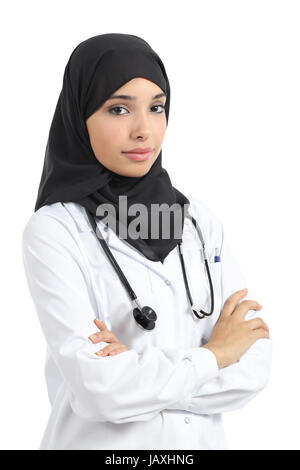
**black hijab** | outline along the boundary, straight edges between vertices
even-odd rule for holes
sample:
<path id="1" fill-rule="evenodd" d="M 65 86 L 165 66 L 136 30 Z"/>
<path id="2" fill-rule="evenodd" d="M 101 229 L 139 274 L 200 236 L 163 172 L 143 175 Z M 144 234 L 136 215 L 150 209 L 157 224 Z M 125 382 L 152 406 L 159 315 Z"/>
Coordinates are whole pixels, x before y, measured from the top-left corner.
<path id="1" fill-rule="evenodd" d="M 168 123 L 170 100 L 170 88 L 168 78 L 163 63 L 157 54 L 146 41 L 136 36 L 128 34 L 109 33 L 92 37 L 80 43 L 73 51 L 65 68 L 62 87 L 51 125 L 46 148 L 44 164 L 35 207 L 35 212 L 44 205 L 59 202 L 75 202 L 80 204 L 95 217 L 97 208 L 101 203 L 110 203 L 115 207 L 117 219 L 116 233 L 119 237 L 119 195 L 127 196 L 127 206 L 136 203 L 143 203 L 149 210 L 149 238 L 132 239 L 130 235 L 123 241 L 132 245 L 151 261 L 163 261 L 169 253 L 181 240 L 184 219 L 189 201 L 183 194 L 173 187 L 167 172 L 162 166 L 162 150 L 146 175 L 139 177 L 128 177 L 117 174 L 103 166 L 96 158 L 90 143 L 86 121 L 116 90 L 135 77 L 147 78 L 159 86 L 167 95 L 165 107 L 166 119 Z M 169 238 L 163 238 L 159 221 L 159 239 L 151 238 L 151 229 L 150 204 L 180 204 L 181 234 L 179 238 L 174 237 L 174 221 L 175 211 L 170 211 L 171 230 Z M 136 216 L 127 215 L 128 226 Z"/>

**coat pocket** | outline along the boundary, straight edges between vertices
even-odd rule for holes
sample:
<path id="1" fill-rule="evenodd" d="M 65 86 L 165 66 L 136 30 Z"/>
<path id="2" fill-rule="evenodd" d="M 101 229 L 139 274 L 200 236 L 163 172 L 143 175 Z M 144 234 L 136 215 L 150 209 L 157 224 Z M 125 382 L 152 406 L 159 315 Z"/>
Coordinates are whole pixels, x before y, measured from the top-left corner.
<path id="1" fill-rule="evenodd" d="M 197 250 L 191 250 L 187 249 L 185 252 L 185 260 L 188 282 L 193 302 L 196 308 L 209 312 L 211 309 L 211 292 L 208 274 L 202 254 Z M 219 316 L 221 300 L 221 280 L 222 262 L 220 261 L 216 262 L 211 260 L 215 259 L 211 257 L 208 260 L 208 267 L 213 288 L 214 302 L 214 312 L 211 316 L 215 317 L 215 315 Z"/>
<path id="2" fill-rule="evenodd" d="M 220 261 L 217 262 L 213 261 L 209 261 L 208 264 L 211 279 L 213 288 L 214 296 L 214 314 L 215 316 L 216 312 L 219 317 L 221 302 L 221 280 L 222 266 L 222 262 Z M 206 272 L 207 278 L 207 283 L 209 289 L 209 282 L 207 273 Z M 210 309 L 210 305 L 209 303 L 209 307 Z"/>

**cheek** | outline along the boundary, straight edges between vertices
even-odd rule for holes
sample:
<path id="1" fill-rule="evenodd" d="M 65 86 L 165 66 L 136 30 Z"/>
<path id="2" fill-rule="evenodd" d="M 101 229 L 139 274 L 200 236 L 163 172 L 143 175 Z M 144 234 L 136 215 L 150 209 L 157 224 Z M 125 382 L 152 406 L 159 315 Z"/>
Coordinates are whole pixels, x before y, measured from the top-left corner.
<path id="1" fill-rule="evenodd" d="M 162 119 L 162 122 L 158 123 L 155 127 L 155 134 L 157 139 L 161 141 L 162 141 L 165 135 L 166 129 L 166 118 Z"/>
<path id="2" fill-rule="evenodd" d="M 108 154 L 108 155 L 121 145 L 118 144 L 122 141 L 122 129 L 118 126 L 112 124 L 106 125 L 101 123 L 93 132 L 90 140 L 91 140 L 92 147 L 96 155 L 103 155 Z"/>

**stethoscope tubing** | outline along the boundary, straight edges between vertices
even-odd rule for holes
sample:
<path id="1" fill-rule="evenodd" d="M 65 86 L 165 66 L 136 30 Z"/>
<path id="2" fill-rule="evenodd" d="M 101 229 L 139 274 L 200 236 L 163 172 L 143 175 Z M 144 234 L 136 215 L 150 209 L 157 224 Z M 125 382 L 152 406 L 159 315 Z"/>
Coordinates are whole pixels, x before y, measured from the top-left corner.
<path id="1" fill-rule="evenodd" d="M 97 226 L 97 225 L 94 218 L 90 212 L 86 211 L 94 231 L 101 245 L 110 261 L 121 281 L 128 293 L 132 301 L 136 301 L 137 297 L 134 291 L 128 281 L 119 265 L 107 245 L 107 244 L 103 238 L 101 233 Z"/>
<path id="2" fill-rule="evenodd" d="M 199 237 L 202 245 L 205 265 L 208 277 L 211 297 L 211 308 L 209 313 L 202 310 L 197 310 L 194 306 L 187 279 L 185 265 L 181 247 L 182 241 L 177 245 L 179 253 L 185 286 L 188 298 L 193 312 L 197 318 L 201 319 L 212 314 L 214 310 L 214 290 L 209 269 L 204 240 L 201 230 L 196 221 L 190 214 L 186 215 L 191 219 Z M 100 231 L 97 226 L 94 216 L 86 209 L 86 212 L 94 232 L 108 258 L 111 263 L 121 282 L 128 293 L 131 299 L 137 306 L 140 310 L 142 308 L 133 289 L 129 283 L 121 268 L 110 250 Z"/>

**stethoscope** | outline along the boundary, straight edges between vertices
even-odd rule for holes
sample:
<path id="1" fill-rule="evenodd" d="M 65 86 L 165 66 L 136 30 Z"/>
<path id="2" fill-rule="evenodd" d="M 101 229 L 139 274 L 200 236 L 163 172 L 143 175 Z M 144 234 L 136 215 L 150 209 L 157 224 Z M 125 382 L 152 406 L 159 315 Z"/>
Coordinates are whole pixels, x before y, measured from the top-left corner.
<path id="1" fill-rule="evenodd" d="M 106 242 L 102 237 L 101 231 L 98 228 L 94 216 L 86 209 L 85 209 L 95 234 L 118 276 L 128 293 L 134 305 L 136 306 L 133 311 L 133 315 L 136 322 L 143 330 L 151 330 L 155 328 L 155 322 L 157 319 L 157 315 L 151 307 L 146 306 L 142 307 L 139 302 L 136 295 L 108 246 Z M 211 308 L 210 312 L 205 312 L 196 308 L 193 303 L 193 301 L 188 284 L 183 256 L 181 247 L 182 241 L 177 245 L 179 253 L 186 291 L 188 296 L 191 308 L 193 312 L 198 319 L 202 319 L 213 314 L 214 306 L 214 292 L 208 264 L 208 258 L 206 252 L 204 239 L 200 228 L 195 219 L 187 212 L 187 217 L 191 219 L 201 241 L 203 252 L 203 256 L 208 277 L 210 289 L 211 301 Z"/>

